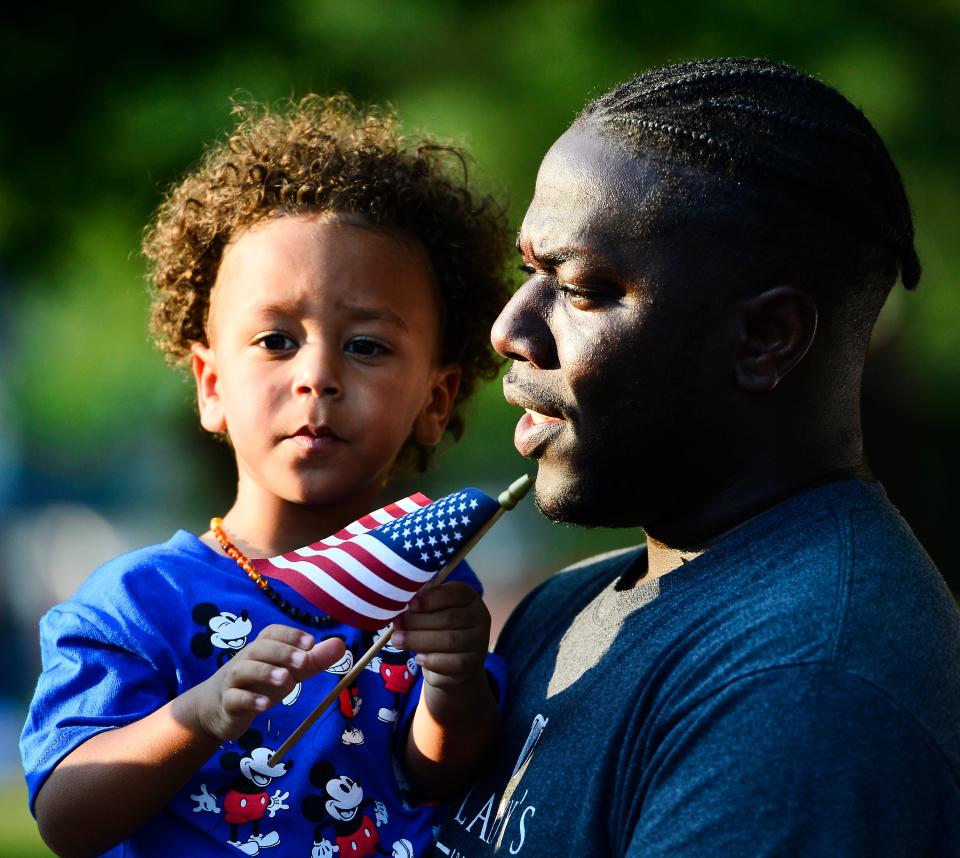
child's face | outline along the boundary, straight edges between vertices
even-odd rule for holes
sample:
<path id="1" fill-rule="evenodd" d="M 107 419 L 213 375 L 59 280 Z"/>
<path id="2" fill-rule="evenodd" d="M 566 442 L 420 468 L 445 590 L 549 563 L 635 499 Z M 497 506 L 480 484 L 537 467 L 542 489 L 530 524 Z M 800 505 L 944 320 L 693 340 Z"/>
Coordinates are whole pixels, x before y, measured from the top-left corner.
<path id="1" fill-rule="evenodd" d="M 193 360 L 202 424 L 208 431 L 228 433 L 236 453 L 241 493 L 265 509 L 278 501 L 369 511 L 401 447 L 411 435 L 423 443 L 436 443 L 442 435 L 459 383 L 460 367 L 439 365 L 439 315 L 434 280 L 425 251 L 416 241 L 318 216 L 296 215 L 265 221 L 242 233 L 225 251 L 211 299 L 208 347 L 195 343 Z"/>

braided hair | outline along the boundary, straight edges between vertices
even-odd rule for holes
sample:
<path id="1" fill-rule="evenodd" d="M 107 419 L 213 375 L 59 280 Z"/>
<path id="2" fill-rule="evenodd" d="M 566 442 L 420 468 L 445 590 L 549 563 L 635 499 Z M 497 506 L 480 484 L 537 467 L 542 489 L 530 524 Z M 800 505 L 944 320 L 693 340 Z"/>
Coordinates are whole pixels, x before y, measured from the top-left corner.
<path id="1" fill-rule="evenodd" d="M 701 193 L 692 199 L 688 188 L 678 189 L 672 200 L 675 207 L 703 205 L 707 194 L 732 194 L 755 210 L 748 229 L 759 226 L 765 238 L 779 228 L 774 245 L 793 248 L 793 256 L 819 268 L 814 281 L 845 281 L 847 292 L 857 293 L 863 318 L 874 317 L 899 274 L 906 289 L 916 288 L 922 271 L 915 247 L 913 220 L 901 177 L 878 133 L 859 109 L 833 88 L 788 65 L 761 59 L 716 59 L 678 64 L 649 71 L 589 102 L 573 124 L 590 127 L 638 152 L 661 155 L 701 177 Z"/>

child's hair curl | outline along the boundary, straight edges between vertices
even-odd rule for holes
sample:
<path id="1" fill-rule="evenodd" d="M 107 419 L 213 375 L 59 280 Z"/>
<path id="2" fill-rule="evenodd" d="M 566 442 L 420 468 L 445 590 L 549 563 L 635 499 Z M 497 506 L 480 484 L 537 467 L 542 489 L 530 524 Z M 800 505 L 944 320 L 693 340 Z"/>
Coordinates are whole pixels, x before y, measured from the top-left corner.
<path id="1" fill-rule="evenodd" d="M 276 109 L 250 102 L 235 104 L 238 126 L 225 140 L 208 149 L 200 165 L 167 193 L 142 240 L 152 287 L 151 329 L 157 345 L 171 363 L 187 365 L 194 340 L 206 344 L 210 296 L 226 245 L 248 227 L 270 216 L 311 212 L 339 214 L 377 228 L 402 231 L 419 241 L 427 251 L 438 286 L 442 324 L 440 361 L 462 366 L 462 382 L 447 429 L 455 439 L 463 434 L 463 406 L 480 379 L 495 378 L 501 362 L 489 347 L 489 328 L 510 294 L 504 264 L 510 241 L 505 206 L 487 194 L 477 194 L 468 187 L 466 156 L 461 149 L 423 137 L 404 136 L 391 110 L 362 110 L 346 95 L 327 97 L 311 95 Z M 409 441 L 400 458 L 422 472 L 429 464 L 432 448 Z"/>

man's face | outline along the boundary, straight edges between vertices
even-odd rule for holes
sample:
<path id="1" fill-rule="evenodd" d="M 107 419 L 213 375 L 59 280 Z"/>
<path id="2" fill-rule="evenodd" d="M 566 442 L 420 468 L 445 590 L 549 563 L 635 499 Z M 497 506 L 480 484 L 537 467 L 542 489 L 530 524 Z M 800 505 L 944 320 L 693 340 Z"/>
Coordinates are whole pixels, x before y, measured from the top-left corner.
<path id="1" fill-rule="evenodd" d="M 549 518 L 589 525 L 618 526 L 646 525 L 669 513 L 670 507 L 693 490 L 717 443 L 724 392 L 729 386 L 727 319 L 711 289 L 718 289 L 693 251 L 696 241 L 682 230 L 655 229 L 670 207 L 666 162 L 634 156 L 589 126 L 570 129 L 552 146 L 540 168 L 534 197 L 522 224 L 518 245 L 528 278 L 501 313 L 491 333 L 495 349 L 514 363 L 503 381 L 506 400 L 527 410 L 517 425 L 515 443 L 521 454 L 539 460 L 536 501 Z"/>

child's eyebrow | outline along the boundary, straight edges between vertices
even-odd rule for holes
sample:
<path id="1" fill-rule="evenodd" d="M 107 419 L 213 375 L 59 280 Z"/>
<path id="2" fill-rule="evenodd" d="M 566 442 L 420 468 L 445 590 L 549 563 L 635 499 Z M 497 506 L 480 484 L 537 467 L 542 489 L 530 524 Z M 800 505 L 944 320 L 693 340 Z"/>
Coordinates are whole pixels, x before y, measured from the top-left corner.
<path id="1" fill-rule="evenodd" d="M 343 312 L 360 321 L 384 321 L 405 330 L 409 329 L 407 322 L 398 314 L 386 307 L 378 307 L 339 301 L 335 305 L 337 310 Z M 270 304 L 257 309 L 255 315 L 259 317 L 284 316 L 294 315 L 302 309 L 297 305 Z"/>
<path id="2" fill-rule="evenodd" d="M 385 321 L 393 324 L 405 330 L 408 329 L 408 325 L 402 317 L 386 307 L 373 307 L 356 304 L 342 302 L 338 302 L 337 307 L 354 317 L 360 320 L 374 320 Z"/>

